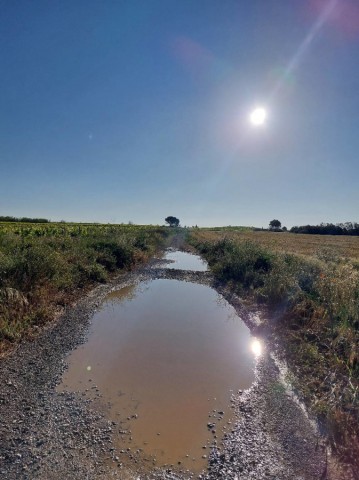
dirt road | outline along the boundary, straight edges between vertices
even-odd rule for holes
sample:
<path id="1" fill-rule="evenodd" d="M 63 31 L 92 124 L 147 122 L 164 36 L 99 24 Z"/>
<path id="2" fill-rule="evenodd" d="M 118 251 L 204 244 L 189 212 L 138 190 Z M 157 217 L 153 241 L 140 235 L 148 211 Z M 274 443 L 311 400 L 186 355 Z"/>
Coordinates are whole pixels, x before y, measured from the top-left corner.
<path id="1" fill-rule="evenodd" d="M 74 347 L 85 340 L 90 318 L 108 292 L 114 289 L 149 279 L 170 278 L 209 285 L 224 295 L 251 328 L 257 319 L 247 313 L 238 298 L 216 285 L 209 272 L 191 272 L 161 268 L 161 260 L 154 260 L 151 264 L 128 274 L 121 275 L 108 284 L 97 287 L 73 307 L 67 309 L 61 317 L 31 342 L 25 341 L 7 358 L 0 361 L 0 477 L 8 480 L 33 479 L 104 479 L 108 478 L 131 479 L 238 479 L 315 480 L 328 478 L 326 451 L 315 426 L 284 381 L 284 372 L 268 348 L 258 363 L 255 382 L 249 390 L 236 393 L 232 398 L 235 421 L 225 437 L 222 445 L 214 445 L 208 457 L 208 470 L 199 476 L 178 470 L 143 473 L 140 456 L 129 454 L 126 462 L 122 462 L 121 455 L 112 445 L 119 428 L 100 414 L 90 400 L 79 394 L 56 391 L 55 387 L 60 381 L 67 355 Z"/>

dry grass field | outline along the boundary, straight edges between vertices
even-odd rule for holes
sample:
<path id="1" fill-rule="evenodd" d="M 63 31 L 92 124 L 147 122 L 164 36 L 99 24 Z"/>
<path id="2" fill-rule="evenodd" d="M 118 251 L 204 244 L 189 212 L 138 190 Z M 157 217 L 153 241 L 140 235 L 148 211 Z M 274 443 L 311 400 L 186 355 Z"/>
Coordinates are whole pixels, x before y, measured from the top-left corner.
<path id="1" fill-rule="evenodd" d="M 359 429 L 358 425 L 359 401 L 359 237 L 300 234 L 232 228 L 191 229 L 189 241 L 207 261 L 212 271 L 219 281 L 225 283 L 242 297 L 254 303 L 268 305 L 265 315 L 268 330 L 280 339 L 293 371 L 300 372 L 295 381 L 303 397 L 326 425 L 333 448 L 359 471 Z"/>
<path id="2" fill-rule="evenodd" d="M 341 257 L 354 260 L 359 262 L 359 237 L 349 236 L 315 235 L 287 233 L 280 233 L 265 231 L 252 231 L 248 230 L 238 231 L 234 231 L 230 229 L 213 230 L 209 229 L 192 230 L 192 235 L 199 241 L 216 241 L 225 237 L 229 239 L 246 241 L 244 240 L 249 240 L 257 243 L 262 246 L 278 252 L 293 253 L 309 256 L 316 255 L 323 253 L 331 253 Z"/>

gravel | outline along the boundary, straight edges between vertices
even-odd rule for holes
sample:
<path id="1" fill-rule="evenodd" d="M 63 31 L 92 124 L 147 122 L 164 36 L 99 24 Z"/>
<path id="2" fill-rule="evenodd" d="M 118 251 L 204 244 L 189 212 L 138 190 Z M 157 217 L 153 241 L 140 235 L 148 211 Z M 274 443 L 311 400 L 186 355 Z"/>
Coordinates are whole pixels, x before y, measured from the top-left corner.
<path id="1" fill-rule="evenodd" d="M 318 434 L 315 426 L 286 384 L 277 361 L 269 349 L 261 356 L 256 368 L 256 380 L 249 390 L 232 394 L 233 421 L 227 427 L 223 442 L 218 444 L 213 432 L 213 445 L 204 451 L 203 457 L 208 458 L 208 469 L 200 475 L 178 469 L 165 470 L 157 469 L 150 473 L 142 468 L 140 453 L 119 452 L 112 446 L 116 428 L 96 408 L 96 404 L 82 394 L 55 391 L 66 365 L 66 355 L 79 344 L 84 342 L 91 317 L 109 292 L 127 285 L 156 278 L 170 278 L 213 286 L 230 302 L 251 328 L 257 328 L 259 321 L 258 317 L 248 314 L 238 298 L 215 283 L 209 272 L 193 272 L 161 268 L 162 262 L 154 260 L 148 265 L 128 274 L 122 274 L 108 284 L 98 286 L 74 306 L 67 308 L 63 314 L 34 340 L 21 343 L 11 354 L 0 361 L 0 477 L 7 480 L 34 479 L 99 479 L 116 478 L 124 480 L 143 479 L 153 480 L 216 479 L 318 480 L 327 478 L 327 454 L 324 441 Z M 224 428 L 211 420 L 211 432 Z M 124 455 L 130 458 L 123 462 Z M 339 479 L 349 480 L 350 476 Z"/>

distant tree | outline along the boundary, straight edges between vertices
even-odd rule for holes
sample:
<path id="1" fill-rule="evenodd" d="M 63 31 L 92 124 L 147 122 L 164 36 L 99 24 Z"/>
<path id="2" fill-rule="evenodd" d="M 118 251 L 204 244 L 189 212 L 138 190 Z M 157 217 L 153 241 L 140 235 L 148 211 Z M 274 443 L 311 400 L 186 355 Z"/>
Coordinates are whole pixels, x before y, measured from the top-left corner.
<path id="1" fill-rule="evenodd" d="M 178 227 L 180 222 L 181 221 L 177 218 L 173 216 L 169 216 L 165 218 L 165 222 L 169 224 L 170 227 Z"/>
<path id="2" fill-rule="evenodd" d="M 279 220 L 275 219 L 273 219 L 273 220 L 269 222 L 269 229 L 272 230 L 279 230 L 281 227 L 281 222 Z"/>
<path id="3" fill-rule="evenodd" d="M 282 229 L 283 232 L 287 232 L 287 227 L 283 226 Z"/>

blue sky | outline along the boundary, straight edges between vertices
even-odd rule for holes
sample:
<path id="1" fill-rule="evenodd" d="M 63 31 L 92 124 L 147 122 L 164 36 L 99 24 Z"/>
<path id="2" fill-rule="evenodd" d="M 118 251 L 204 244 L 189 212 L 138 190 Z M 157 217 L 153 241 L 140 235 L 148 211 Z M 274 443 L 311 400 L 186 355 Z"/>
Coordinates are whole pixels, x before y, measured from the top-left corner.
<path id="1" fill-rule="evenodd" d="M 303 42 L 330 2 L 326 0 L 176 0 L 35 1 L 0 0 L 0 215 L 39 216 L 54 220 L 147 223 L 162 224 L 167 215 L 177 216 L 183 225 L 244 225 L 267 226 L 271 219 L 278 218 L 287 226 L 322 222 L 359 221 L 358 157 L 359 145 L 359 3 L 352 0 L 333 1 L 329 13 L 307 43 Z M 247 120 L 250 110 L 257 105 L 265 105 L 268 111 L 266 126 L 254 129 Z"/>

